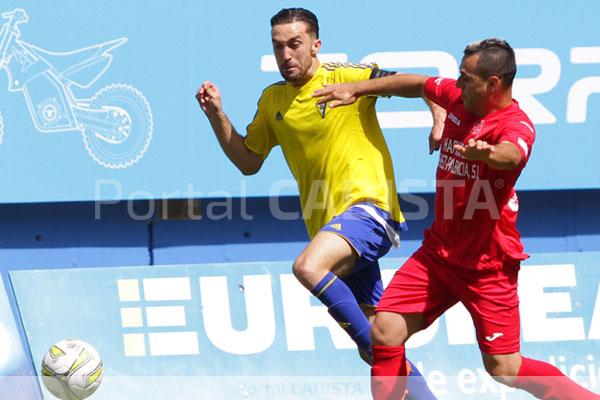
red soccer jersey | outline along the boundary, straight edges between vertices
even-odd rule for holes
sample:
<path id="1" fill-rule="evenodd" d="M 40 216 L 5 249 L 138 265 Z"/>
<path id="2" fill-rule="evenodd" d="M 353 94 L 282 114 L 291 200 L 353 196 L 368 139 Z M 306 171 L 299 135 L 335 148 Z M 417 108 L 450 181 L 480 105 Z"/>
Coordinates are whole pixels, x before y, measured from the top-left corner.
<path id="1" fill-rule="evenodd" d="M 530 155 L 535 136 L 534 126 L 515 100 L 508 107 L 480 118 L 465 109 L 461 96 L 461 90 L 457 88 L 455 79 L 431 78 L 425 84 L 425 95 L 431 100 L 446 109 L 447 113 L 442 139 L 440 156 L 436 176 L 436 195 L 435 218 L 431 227 L 425 231 L 424 248 L 434 252 L 450 263 L 460 267 L 475 269 L 498 269 L 506 262 L 527 259 L 516 225 L 518 208 L 518 201 L 514 186 Z M 502 142 L 514 143 L 521 153 L 522 161 L 518 168 L 511 170 L 492 169 L 480 161 L 469 161 L 453 148 L 454 144 L 463 144 L 471 138 L 494 144 Z"/>

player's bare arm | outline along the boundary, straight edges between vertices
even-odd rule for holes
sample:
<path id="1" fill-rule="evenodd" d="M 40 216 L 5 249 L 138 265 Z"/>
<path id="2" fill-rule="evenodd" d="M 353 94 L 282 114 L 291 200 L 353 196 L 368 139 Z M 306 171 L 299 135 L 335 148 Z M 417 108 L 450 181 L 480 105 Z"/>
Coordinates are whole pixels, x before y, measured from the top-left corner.
<path id="1" fill-rule="evenodd" d="M 438 105 L 430 100 L 425 96 L 422 97 L 429 108 L 432 114 L 433 120 L 433 124 L 429 136 L 429 154 L 433 154 L 433 152 L 439 150 L 445 123 L 446 114 L 446 110 L 442 107 Z"/>
<path id="2" fill-rule="evenodd" d="M 210 81 L 206 81 L 197 89 L 196 98 L 200 107 L 209 121 L 223 151 L 236 167 L 245 175 L 252 175 L 259 171 L 264 161 L 262 157 L 254 153 L 247 148 L 244 142 L 244 138 L 236 131 L 231 122 L 223 110 L 222 105 L 221 94 L 217 86 Z"/>
<path id="3" fill-rule="evenodd" d="M 481 140 L 470 139 L 464 146 L 459 145 L 455 145 L 454 149 L 460 152 L 466 159 L 474 161 L 477 160 L 482 161 L 490 167 L 499 170 L 510 170 L 515 169 L 520 165 L 522 157 L 516 145 L 509 142 L 503 142 L 493 145 Z"/>
<path id="4" fill-rule="evenodd" d="M 331 108 L 354 103 L 359 97 L 367 95 L 388 96 L 397 96 L 411 98 L 420 97 L 424 97 L 424 88 L 427 77 L 419 75 L 407 74 L 395 74 L 384 77 L 356 82 L 325 86 L 324 88 L 316 91 L 313 96 L 318 98 L 317 103 L 319 104 L 328 103 Z"/>

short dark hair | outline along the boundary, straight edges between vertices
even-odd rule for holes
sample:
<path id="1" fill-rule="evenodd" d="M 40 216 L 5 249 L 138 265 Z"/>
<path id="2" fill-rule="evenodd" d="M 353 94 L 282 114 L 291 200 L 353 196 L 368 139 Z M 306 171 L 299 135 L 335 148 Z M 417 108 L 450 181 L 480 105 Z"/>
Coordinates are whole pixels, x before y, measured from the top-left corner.
<path id="1" fill-rule="evenodd" d="M 294 22 L 299 21 L 305 22 L 308 27 L 308 33 L 314 33 L 318 39 L 319 37 L 319 29 L 318 20 L 315 14 L 308 10 L 303 8 L 297 7 L 299 8 L 286 8 L 282 9 L 270 19 L 271 27 L 273 27 L 276 25 L 290 23 Z"/>
<path id="2" fill-rule="evenodd" d="M 480 54 L 477 67 L 478 73 L 482 78 L 486 79 L 494 75 L 499 77 L 503 82 L 506 87 L 511 86 L 516 74 L 516 69 L 515 52 L 508 42 L 504 40 L 495 38 L 490 38 L 480 41 L 474 42 L 466 46 L 464 50 L 464 57 L 476 54 Z"/>

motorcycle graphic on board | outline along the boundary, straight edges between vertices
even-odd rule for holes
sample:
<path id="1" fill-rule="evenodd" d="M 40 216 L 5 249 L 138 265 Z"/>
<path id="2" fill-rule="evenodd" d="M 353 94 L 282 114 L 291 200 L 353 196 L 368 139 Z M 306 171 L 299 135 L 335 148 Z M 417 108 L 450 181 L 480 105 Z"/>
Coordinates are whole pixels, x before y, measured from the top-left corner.
<path id="1" fill-rule="evenodd" d="M 19 25 L 27 22 L 29 18 L 24 9 L 18 9 L 0 14 L 5 21 L 0 30 L 0 70 L 7 71 L 9 92 L 21 92 L 24 96 L 35 128 L 42 133 L 77 131 L 81 132 L 84 144 L 89 154 L 98 164 L 111 169 L 120 169 L 130 167 L 141 159 L 147 150 L 152 138 L 153 120 L 150 105 L 142 93 L 131 85 L 121 83 L 108 85 L 98 91 L 89 99 L 76 98 L 70 89 L 74 86 L 84 89 L 89 88 L 103 75 L 112 63 L 111 51 L 127 42 L 125 37 L 68 52 L 51 52 L 21 40 Z M 5 122 L 0 113 L 0 145 L 3 140 Z"/>

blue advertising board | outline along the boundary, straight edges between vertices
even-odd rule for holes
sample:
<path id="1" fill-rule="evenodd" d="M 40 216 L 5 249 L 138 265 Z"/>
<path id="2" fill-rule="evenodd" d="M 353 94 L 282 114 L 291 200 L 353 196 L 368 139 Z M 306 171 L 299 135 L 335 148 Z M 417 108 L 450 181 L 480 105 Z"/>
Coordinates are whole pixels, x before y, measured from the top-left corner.
<path id="1" fill-rule="evenodd" d="M 298 283 L 290 271 L 290 262 L 252 263 L 14 271 L 10 275 L 34 362 L 36 366 L 52 344 L 66 338 L 78 338 L 90 343 L 100 352 L 104 365 L 104 379 L 94 398 L 99 400 L 136 398 L 207 399 L 369 399 L 369 367 L 360 361 L 355 346 L 318 301 Z M 600 390 L 600 253 L 535 254 L 520 271 L 520 287 L 523 354 L 554 364 L 574 379 L 595 391 Z M 501 386 L 490 378 L 483 369 L 470 316 L 462 306 L 456 306 L 426 330 L 412 337 L 408 343 L 408 356 L 420 367 L 439 399 L 527 399 L 529 395 Z M 389 258 L 383 261 L 384 280 L 389 280 L 402 259 Z M 39 301 L 39 293 L 44 293 L 44 301 Z"/>
<path id="2" fill-rule="evenodd" d="M 520 189 L 600 188 L 600 159 L 594 155 L 600 144 L 599 98 L 600 88 L 600 28 L 595 17 L 600 11 L 599 2 L 582 0 L 577 7 L 566 7 L 560 1 L 540 2 L 506 1 L 491 14 L 474 0 L 453 4 L 440 1 L 418 2 L 379 1 L 375 7 L 356 0 L 282 2 L 269 0 L 256 3 L 212 0 L 140 3 L 111 0 L 41 2 L 30 0 L 4 0 L 1 5 L 0 120 L 0 202 L 28 202 L 132 199 L 146 198 L 296 195 L 297 190 L 280 152 L 275 150 L 257 177 L 243 178 L 223 154 L 194 97 L 196 89 L 206 79 L 216 82 L 223 94 L 225 110 L 241 133 L 252 117 L 262 88 L 280 79 L 271 54 L 269 18 L 283 6 L 305 6 L 320 17 L 323 60 L 377 62 L 382 68 L 456 77 L 463 47 L 469 42 L 491 36 L 506 37 L 516 50 L 519 69 L 514 95 L 537 125 L 538 136 L 532 159 L 520 182 Z M 394 160 L 400 192 L 432 192 L 436 157 L 427 157 L 427 136 L 430 120 L 422 101 L 381 98 L 378 102 L 379 117 Z"/>

